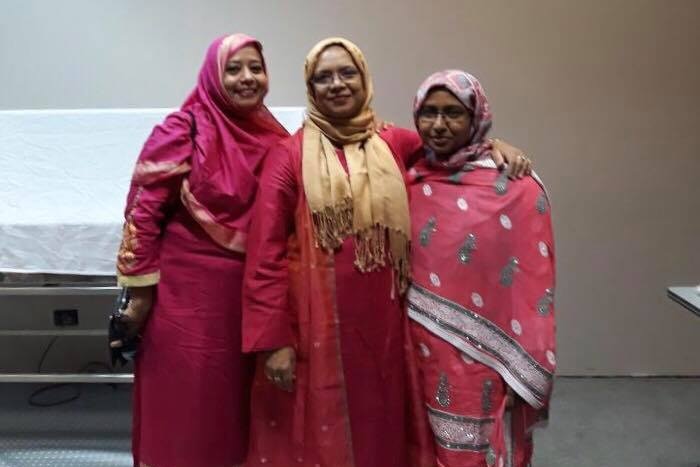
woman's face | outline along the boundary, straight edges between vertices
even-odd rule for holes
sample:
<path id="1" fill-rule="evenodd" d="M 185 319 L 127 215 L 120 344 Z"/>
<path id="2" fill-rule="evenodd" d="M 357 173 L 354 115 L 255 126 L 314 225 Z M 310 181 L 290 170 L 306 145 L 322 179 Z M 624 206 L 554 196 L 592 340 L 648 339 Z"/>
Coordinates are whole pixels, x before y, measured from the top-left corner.
<path id="1" fill-rule="evenodd" d="M 249 45 L 242 48 L 233 54 L 225 66 L 223 77 L 223 85 L 233 104 L 236 109 L 244 112 L 254 110 L 261 105 L 268 90 L 268 78 L 264 67 L 262 58 L 256 46 Z"/>
<path id="2" fill-rule="evenodd" d="M 324 115 L 331 118 L 344 119 L 352 118 L 359 114 L 366 98 L 366 91 L 361 74 L 348 51 L 340 46 L 329 46 L 320 55 L 315 69 L 310 80 L 318 110 Z"/>
<path id="3" fill-rule="evenodd" d="M 468 144 L 471 133 L 471 117 L 468 110 L 453 94 L 446 90 L 437 88 L 429 92 L 418 113 L 417 124 L 419 133 L 425 145 L 434 151 L 437 156 L 449 156 Z"/>

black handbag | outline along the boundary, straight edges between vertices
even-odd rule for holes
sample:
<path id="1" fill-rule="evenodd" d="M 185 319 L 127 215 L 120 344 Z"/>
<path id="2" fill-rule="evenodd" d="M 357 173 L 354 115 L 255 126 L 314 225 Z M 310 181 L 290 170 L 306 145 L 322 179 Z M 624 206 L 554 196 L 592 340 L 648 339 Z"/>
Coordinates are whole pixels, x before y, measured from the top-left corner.
<path id="1" fill-rule="evenodd" d="M 123 317 L 130 300 L 130 295 L 127 287 L 123 287 L 116 301 L 109 318 L 108 339 L 109 343 L 118 340 L 122 341 L 122 346 L 116 348 L 110 347 L 111 360 L 114 367 L 118 361 L 123 366 L 136 358 L 140 341 L 140 336 L 127 337 L 127 329 L 123 321 Z"/>

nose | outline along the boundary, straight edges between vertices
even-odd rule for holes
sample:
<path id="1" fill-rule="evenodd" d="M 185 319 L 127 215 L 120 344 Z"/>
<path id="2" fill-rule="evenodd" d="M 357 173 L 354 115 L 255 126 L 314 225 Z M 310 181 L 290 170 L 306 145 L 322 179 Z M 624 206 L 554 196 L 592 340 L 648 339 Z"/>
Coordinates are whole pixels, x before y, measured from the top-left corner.
<path id="1" fill-rule="evenodd" d="M 341 79 L 338 73 L 334 73 L 332 77 L 332 81 L 330 85 L 330 89 L 333 90 L 337 90 L 342 89 L 345 85 L 343 81 Z"/>
<path id="2" fill-rule="evenodd" d="M 241 82 L 246 83 L 250 83 L 254 81 L 254 75 L 253 75 L 248 67 L 244 67 L 243 72 L 241 78 Z"/>
<path id="3" fill-rule="evenodd" d="M 433 124 L 433 130 L 438 133 L 444 133 L 447 129 L 445 123 L 444 116 L 440 113 L 438 113 L 437 117 Z"/>

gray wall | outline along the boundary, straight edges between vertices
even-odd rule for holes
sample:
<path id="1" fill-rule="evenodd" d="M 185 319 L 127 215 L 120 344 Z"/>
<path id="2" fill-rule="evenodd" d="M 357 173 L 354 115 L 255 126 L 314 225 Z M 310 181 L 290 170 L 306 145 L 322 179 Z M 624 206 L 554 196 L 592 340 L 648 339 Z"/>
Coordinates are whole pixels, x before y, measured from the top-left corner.
<path id="1" fill-rule="evenodd" d="M 501 0 L 357 0 L 344 2 L 310 1 L 112 1 L 74 0 L 70 1 L 4 0 L 0 12 L 0 108 L 154 107 L 178 105 L 192 85 L 207 45 L 216 34 L 244 30 L 264 41 L 272 80 L 271 105 L 303 104 L 302 63 L 308 48 L 326 35 L 344 35 L 356 41 L 368 55 L 377 90 L 376 107 L 385 118 L 408 126 L 412 94 L 424 76 L 438 68 L 461 67 L 479 75 L 492 101 L 495 118 L 495 134 L 527 150 L 551 190 L 554 199 L 558 269 L 558 331 L 560 371 L 564 374 L 700 374 L 700 321 L 665 298 L 666 285 L 700 283 L 700 183 L 700 130 L 699 2 L 694 0 L 532 0 L 516 2 Z"/>

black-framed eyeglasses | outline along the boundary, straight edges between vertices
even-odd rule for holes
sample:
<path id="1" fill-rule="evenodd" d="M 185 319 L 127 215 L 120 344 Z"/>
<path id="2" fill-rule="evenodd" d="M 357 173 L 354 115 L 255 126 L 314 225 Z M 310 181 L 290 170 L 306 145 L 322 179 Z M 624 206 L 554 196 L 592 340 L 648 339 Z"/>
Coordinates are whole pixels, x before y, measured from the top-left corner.
<path id="1" fill-rule="evenodd" d="M 350 82 L 358 78 L 360 73 L 357 69 L 348 67 L 342 69 L 337 72 L 324 71 L 314 75 L 310 81 L 314 84 L 324 86 L 332 84 L 337 76 L 340 81 L 344 83 Z"/>
<path id="2" fill-rule="evenodd" d="M 456 122 L 465 119 L 469 115 L 468 111 L 463 108 L 455 106 L 450 106 L 440 109 L 430 106 L 425 106 L 418 111 L 418 118 L 426 122 L 433 122 L 437 121 L 438 117 L 442 116 L 445 121 Z"/>

